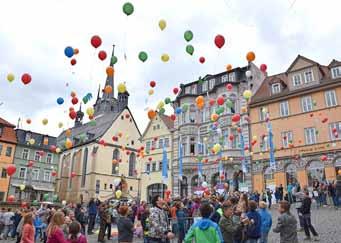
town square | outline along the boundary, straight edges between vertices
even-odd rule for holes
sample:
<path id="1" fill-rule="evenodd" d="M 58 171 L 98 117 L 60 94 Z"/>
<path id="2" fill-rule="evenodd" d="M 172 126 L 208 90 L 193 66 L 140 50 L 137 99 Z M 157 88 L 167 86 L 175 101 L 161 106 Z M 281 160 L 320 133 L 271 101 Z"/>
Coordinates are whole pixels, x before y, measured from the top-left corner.
<path id="1" fill-rule="evenodd" d="M 105 0 L 99 1 L 81 0 L 6 0 L 1 3 L 3 11 L 0 19 L 0 242 L 34 243 L 77 242 L 211 243 L 254 243 L 341 242 L 341 105 L 341 22 L 338 18 L 341 1 L 277 0 L 244 1 L 230 0 L 175 0 L 171 1 L 149 0 Z"/>

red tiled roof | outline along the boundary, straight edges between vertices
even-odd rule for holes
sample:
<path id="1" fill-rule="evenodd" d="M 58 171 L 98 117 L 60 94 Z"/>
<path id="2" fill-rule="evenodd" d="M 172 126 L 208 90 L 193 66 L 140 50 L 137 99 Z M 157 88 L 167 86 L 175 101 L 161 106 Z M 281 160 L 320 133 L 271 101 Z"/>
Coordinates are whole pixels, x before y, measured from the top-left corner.
<path id="1" fill-rule="evenodd" d="M 174 127 L 174 121 L 169 117 L 171 116 L 163 115 L 159 114 L 161 115 L 159 115 L 160 117 L 166 125 L 168 129 L 173 129 Z"/>
<path id="2" fill-rule="evenodd" d="M 15 125 L 12 124 L 4 119 L 0 117 L 0 124 L 6 126 L 12 127 L 15 128 Z"/>
<path id="3" fill-rule="evenodd" d="M 15 126 L 7 121 L 1 118 L 0 119 L 0 125 L 2 125 L 2 132 L 0 136 L 0 141 L 10 143 L 17 143 L 17 140 L 15 130 L 14 131 Z"/>

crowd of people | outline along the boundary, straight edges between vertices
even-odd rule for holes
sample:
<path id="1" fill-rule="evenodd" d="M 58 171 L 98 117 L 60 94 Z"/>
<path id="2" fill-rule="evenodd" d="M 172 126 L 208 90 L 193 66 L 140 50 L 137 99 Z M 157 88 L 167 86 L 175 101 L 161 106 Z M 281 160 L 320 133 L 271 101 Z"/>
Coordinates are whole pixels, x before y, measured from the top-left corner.
<path id="1" fill-rule="evenodd" d="M 298 242 L 297 234 L 301 231 L 305 232 L 306 240 L 319 240 L 317 231 L 311 222 L 311 205 L 314 200 L 319 206 L 321 201 L 323 206 L 332 201 L 337 209 L 341 195 L 341 176 L 337 181 L 332 188 L 318 181 L 314 181 L 312 189 L 302 188 L 296 184 L 290 182 L 286 189 L 279 185 L 274 191 L 266 190 L 261 194 L 257 192 L 249 193 L 230 190 L 227 185 L 223 193 L 218 193 L 214 190 L 188 198 L 165 198 L 161 195 L 155 195 L 151 198 L 150 203 L 127 200 L 108 201 L 102 202 L 92 199 L 86 204 L 69 204 L 59 208 L 44 204 L 37 208 L 32 206 L 15 210 L 2 208 L 0 214 L 0 239 L 12 238 L 21 243 L 45 242 L 50 243 L 87 243 L 89 235 L 96 233 L 98 242 L 104 242 L 112 239 L 111 225 L 116 225 L 118 233 L 116 240 L 121 243 L 135 242 L 138 237 L 146 243 L 165 243 L 173 241 L 189 243 L 193 242 L 200 243 L 267 243 L 269 232 L 280 233 L 280 242 L 293 243 Z M 271 222 L 273 218 L 270 211 L 273 194 L 279 215 L 276 223 Z M 324 190 L 326 190 L 326 197 L 321 196 Z M 297 215 L 292 213 L 293 210 L 297 210 Z"/>

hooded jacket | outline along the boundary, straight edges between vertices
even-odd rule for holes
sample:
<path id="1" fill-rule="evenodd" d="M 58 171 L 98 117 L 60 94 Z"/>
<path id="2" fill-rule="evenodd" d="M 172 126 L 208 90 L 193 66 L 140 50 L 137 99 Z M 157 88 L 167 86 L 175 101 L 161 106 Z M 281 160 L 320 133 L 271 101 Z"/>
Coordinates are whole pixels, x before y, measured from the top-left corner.
<path id="1" fill-rule="evenodd" d="M 194 224 L 193 224 L 186 235 L 184 242 L 187 243 L 192 243 L 192 241 L 194 238 L 196 243 L 220 243 L 224 242 L 223 239 L 219 226 L 211 220 L 206 218 L 203 218 L 198 221 Z"/>
<path id="2" fill-rule="evenodd" d="M 270 231 L 272 224 L 272 218 L 269 212 L 266 208 L 262 208 L 257 212 L 260 214 L 261 218 L 261 233 L 268 233 Z"/>

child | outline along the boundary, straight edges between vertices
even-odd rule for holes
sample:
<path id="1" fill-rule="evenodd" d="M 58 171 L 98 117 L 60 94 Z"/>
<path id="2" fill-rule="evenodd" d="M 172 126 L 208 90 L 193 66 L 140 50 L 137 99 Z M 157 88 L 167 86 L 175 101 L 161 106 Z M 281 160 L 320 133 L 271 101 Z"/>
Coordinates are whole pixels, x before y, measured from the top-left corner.
<path id="1" fill-rule="evenodd" d="M 68 243 L 87 243 L 87 241 L 86 237 L 82 234 L 80 233 L 81 231 L 81 225 L 77 221 L 73 221 L 69 226 L 69 232 Z"/>
<path id="2" fill-rule="evenodd" d="M 273 230 L 273 232 L 278 233 L 280 233 L 280 243 L 298 243 L 297 232 L 297 221 L 295 217 L 290 212 L 290 205 L 288 201 L 281 201 L 279 204 L 278 212 L 279 210 L 280 215 L 278 218 L 278 222 L 276 226 Z"/>

